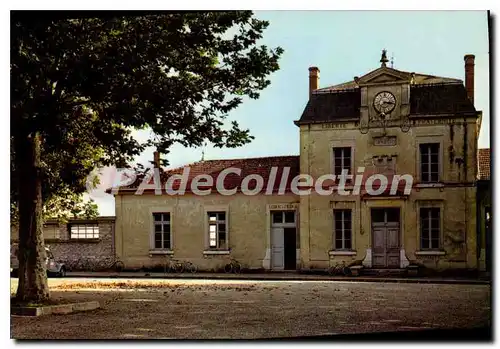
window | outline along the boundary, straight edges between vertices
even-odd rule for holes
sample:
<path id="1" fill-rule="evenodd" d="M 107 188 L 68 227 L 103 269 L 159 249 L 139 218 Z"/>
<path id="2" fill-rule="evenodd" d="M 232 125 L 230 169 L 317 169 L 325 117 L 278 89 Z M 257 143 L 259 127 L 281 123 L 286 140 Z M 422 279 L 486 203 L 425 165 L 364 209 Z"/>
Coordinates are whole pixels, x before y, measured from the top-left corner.
<path id="1" fill-rule="evenodd" d="M 335 147 L 334 149 L 333 147 L 334 161 L 334 173 L 336 176 L 341 175 L 343 169 L 347 169 L 348 170 L 348 174 L 351 174 L 351 148 L 349 147 Z"/>
<path id="2" fill-rule="evenodd" d="M 426 144 L 420 144 L 420 153 L 421 181 L 430 183 L 431 182 L 439 182 L 439 143 L 428 143 Z"/>
<path id="3" fill-rule="evenodd" d="M 55 224 L 48 224 L 43 226 L 43 235 L 44 239 L 59 239 L 61 238 L 60 234 L 59 225 Z"/>
<path id="4" fill-rule="evenodd" d="M 284 214 L 284 219 L 285 223 L 295 223 L 295 211 L 285 211 Z"/>
<path id="5" fill-rule="evenodd" d="M 170 213 L 153 213 L 154 227 L 154 248 L 157 249 L 168 249 L 168 250 L 172 248 L 171 239 L 171 220 Z"/>
<path id="6" fill-rule="evenodd" d="M 440 208 L 420 208 L 421 242 L 421 249 L 438 249 L 440 246 Z"/>
<path id="7" fill-rule="evenodd" d="M 371 218 L 373 223 L 384 223 L 386 222 L 385 211 L 384 209 L 376 208 L 372 208 L 371 211 Z"/>
<path id="8" fill-rule="evenodd" d="M 71 239 L 98 239 L 99 237 L 99 228 L 98 224 L 77 224 L 73 225 L 70 225 L 70 230 L 71 236 L 70 234 Z"/>
<path id="9" fill-rule="evenodd" d="M 283 213 L 280 211 L 276 212 L 273 212 L 272 214 L 273 220 L 272 218 L 273 223 L 283 223 Z"/>
<path id="10" fill-rule="evenodd" d="M 227 240 L 227 235 L 226 212 L 208 212 L 209 242 L 209 247 L 212 249 L 228 249 Z"/>
<path id="11" fill-rule="evenodd" d="M 291 223 L 295 223 L 295 211 L 275 211 L 273 212 L 272 213 L 272 223 L 274 224 Z"/>
<path id="12" fill-rule="evenodd" d="M 371 215 L 372 223 L 389 223 L 400 222 L 400 212 L 399 208 L 372 208 L 371 211 Z"/>
<path id="13" fill-rule="evenodd" d="M 352 249 L 352 244 L 351 242 L 352 238 L 352 215 L 350 209 L 342 209 L 340 210 L 334 210 L 334 225 L 335 245 L 335 249 L 339 250 L 342 249 Z"/>

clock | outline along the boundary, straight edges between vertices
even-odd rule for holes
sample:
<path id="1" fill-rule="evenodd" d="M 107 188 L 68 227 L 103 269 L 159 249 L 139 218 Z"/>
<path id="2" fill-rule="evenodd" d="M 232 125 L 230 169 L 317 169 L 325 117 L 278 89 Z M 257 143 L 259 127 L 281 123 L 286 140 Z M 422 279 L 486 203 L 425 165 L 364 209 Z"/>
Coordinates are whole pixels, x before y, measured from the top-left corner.
<path id="1" fill-rule="evenodd" d="M 395 97 L 392 93 L 385 91 L 381 92 L 380 92 L 375 96 L 373 104 L 375 110 L 381 114 L 388 114 L 394 110 L 396 103 L 396 99 Z"/>

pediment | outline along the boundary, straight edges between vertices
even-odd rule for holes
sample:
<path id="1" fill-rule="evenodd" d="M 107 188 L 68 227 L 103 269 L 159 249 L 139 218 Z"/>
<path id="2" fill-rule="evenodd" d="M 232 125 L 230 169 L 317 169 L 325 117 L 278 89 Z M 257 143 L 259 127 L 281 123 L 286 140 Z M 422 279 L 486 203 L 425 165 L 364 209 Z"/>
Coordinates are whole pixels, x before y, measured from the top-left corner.
<path id="1" fill-rule="evenodd" d="M 375 70 L 365 75 L 358 79 L 358 85 L 368 84 L 387 83 L 405 83 L 409 82 L 410 78 L 410 74 L 399 71 L 390 68 L 384 67 Z"/>

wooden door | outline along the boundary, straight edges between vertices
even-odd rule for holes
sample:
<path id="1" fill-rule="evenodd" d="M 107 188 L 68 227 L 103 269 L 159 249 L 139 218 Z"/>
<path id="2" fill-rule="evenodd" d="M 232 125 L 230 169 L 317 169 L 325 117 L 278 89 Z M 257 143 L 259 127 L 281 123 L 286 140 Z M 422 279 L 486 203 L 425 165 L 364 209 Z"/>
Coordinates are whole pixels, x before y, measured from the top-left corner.
<path id="1" fill-rule="evenodd" d="M 386 227 L 386 247 L 385 251 L 386 255 L 386 266 L 389 268 L 400 268 L 400 253 L 399 230 L 399 223 L 396 223 L 391 226 L 390 225 Z"/>
<path id="2" fill-rule="evenodd" d="M 271 265 L 272 269 L 280 270 L 284 270 L 284 228 L 273 227 L 271 233 L 271 251 L 272 249 L 271 260 L 272 264 Z"/>
<path id="3" fill-rule="evenodd" d="M 372 230 L 373 234 L 372 235 L 372 266 L 375 268 L 385 268 L 387 263 L 386 258 L 386 227 L 382 226 L 377 226 L 373 225 Z"/>
<path id="4" fill-rule="evenodd" d="M 372 209 L 372 267 L 377 268 L 400 268 L 400 234 L 399 209 L 393 208 L 389 208 L 387 209 Z"/>

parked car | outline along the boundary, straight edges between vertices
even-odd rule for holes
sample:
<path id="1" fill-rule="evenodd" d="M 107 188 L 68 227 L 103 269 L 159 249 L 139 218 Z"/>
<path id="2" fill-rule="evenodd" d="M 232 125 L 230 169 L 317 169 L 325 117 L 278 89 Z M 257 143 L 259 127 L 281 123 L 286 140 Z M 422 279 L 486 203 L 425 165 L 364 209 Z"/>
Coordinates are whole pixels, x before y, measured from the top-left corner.
<path id="1" fill-rule="evenodd" d="M 47 258 L 46 259 L 46 267 L 48 276 L 52 275 L 60 277 L 65 277 L 67 268 L 64 264 L 56 261 L 52 252 L 47 245 L 45 248 Z M 12 244 L 11 247 L 10 258 L 11 256 L 11 274 L 17 275 L 18 270 L 19 266 L 18 255 L 18 244 Z"/>

